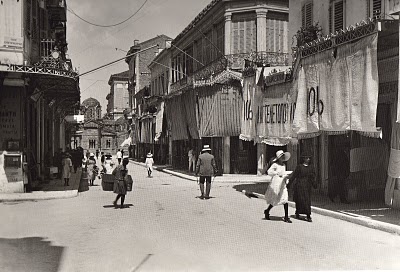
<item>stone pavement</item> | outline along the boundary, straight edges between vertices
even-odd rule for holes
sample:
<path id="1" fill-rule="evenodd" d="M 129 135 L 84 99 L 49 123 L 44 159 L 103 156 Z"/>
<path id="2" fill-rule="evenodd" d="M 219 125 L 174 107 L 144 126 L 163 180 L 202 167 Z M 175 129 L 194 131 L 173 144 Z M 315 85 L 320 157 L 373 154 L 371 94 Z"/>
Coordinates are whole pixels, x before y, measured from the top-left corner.
<path id="1" fill-rule="evenodd" d="M 339 199 L 333 204 L 327 196 L 314 192 L 312 199 L 312 212 L 332 217 L 372 228 L 400 235 L 400 210 L 391 208 L 385 205 L 383 201 L 354 202 L 349 204 L 338 203 Z M 266 189 L 266 183 L 263 182 L 264 176 L 236 174 L 223 174 L 225 175 L 215 177 L 214 181 L 216 184 L 221 183 L 231 183 L 233 188 L 241 193 L 243 190 L 264 194 Z M 178 177 L 193 181 L 198 180 L 194 174 L 187 171 L 174 169 L 170 166 L 154 166 L 155 169 Z M 295 203 L 290 200 L 289 205 L 295 208 Z M 144 163 L 137 162 L 131 160 L 131 162 L 144 166 Z"/>
<path id="2" fill-rule="evenodd" d="M 69 182 L 69 186 L 64 186 L 64 182 L 60 179 L 52 179 L 45 182 L 39 184 L 32 192 L 20 193 L 0 193 L 0 202 L 26 201 L 31 201 L 44 200 L 66 198 L 70 198 L 78 196 L 78 190 L 80 183 L 82 173 L 82 169 L 79 167 L 76 173 L 71 173 L 71 177 Z"/>

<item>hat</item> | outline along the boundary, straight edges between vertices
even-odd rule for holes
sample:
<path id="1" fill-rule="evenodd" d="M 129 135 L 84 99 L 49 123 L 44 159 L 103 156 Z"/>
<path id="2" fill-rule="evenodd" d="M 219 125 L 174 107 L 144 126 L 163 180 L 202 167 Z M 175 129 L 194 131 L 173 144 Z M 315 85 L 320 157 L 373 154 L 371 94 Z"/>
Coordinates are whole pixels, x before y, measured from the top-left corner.
<path id="1" fill-rule="evenodd" d="M 94 157 L 95 156 L 94 153 L 90 153 L 89 157 Z"/>
<path id="2" fill-rule="evenodd" d="M 72 156 L 67 152 L 63 155 L 66 157 L 67 157 L 71 158 Z"/>
<path id="3" fill-rule="evenodd" d="M 149 152 L 147 155 L 148 159 L 149 158 L 153 157 L 152 153 Z"/>
<path id="4" fill-rule="evenodd" d="M 282 159 L 283 161 L 287 161 L 289 160 L 291 155 L 290 154 L 289 152 L 285 152 L 282 150 L 278 150 L 276 153 L 276 158 L 273 160 L 276 161 L 282 157 L 283 157 Z"/>
<path id="5" fill-rule="evenodd" d="M 208 145 L 204 145 L 202 151 L 201 152 L 207 151 L 211 151 L 210 146 Z"/>

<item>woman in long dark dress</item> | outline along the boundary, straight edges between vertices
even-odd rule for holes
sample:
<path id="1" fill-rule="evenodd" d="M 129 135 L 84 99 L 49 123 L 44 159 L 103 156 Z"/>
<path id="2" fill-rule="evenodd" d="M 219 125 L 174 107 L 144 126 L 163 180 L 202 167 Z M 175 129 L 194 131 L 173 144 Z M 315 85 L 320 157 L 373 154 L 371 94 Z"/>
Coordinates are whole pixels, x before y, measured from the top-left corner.
<path id="1" fill-rule="evenodd" d="M 302 155 L 302 163 L 298 165 L 295 170 L 289 178 L 289 188 L 293 183 L 293 199 L 296 204 L 296 218 L 299 219 L 301 214 L 305 214 L 308 222 L 312 222 L 311 215 L 311 199 L 312 187 L 316 188 L 317 187 L 314 167 L 311 163 L 311 156 L 307 155 Z"/>

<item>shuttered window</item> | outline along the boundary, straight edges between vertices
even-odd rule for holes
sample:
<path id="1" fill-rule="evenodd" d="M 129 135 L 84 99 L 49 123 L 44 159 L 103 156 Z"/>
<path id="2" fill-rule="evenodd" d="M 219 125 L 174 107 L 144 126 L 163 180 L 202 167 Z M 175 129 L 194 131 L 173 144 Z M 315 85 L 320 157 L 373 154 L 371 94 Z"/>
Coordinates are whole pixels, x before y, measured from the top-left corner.
<path id="1" fill-rule="evenodd" d="M 198 61 L 204 64 L 203 55 L 202 40 L 201 38 L 195 42 L 195 56 Z M 199 63 L 197 61 L 195 65 L 196 69 L 196 70 L 201 68 L 203 66 Z"/>
<path id="2" fill-rule="evenodd" d="M 373 18 L 380 17 L 382 12 L 382 0 L 367 0 L 367 17 L 371 17 Z"/>
<path id="3" fill-rule="evenodd" d="M 345 4 L 344 0 L 332 0 L 330 4 L 329 11 L 329 15 L 330 23 L 329 21 L 330 28 L 330 32 L 335 32 L 345 28 Z"/>
<path id="4" fill-rule="evenodd" d="M 193 47 L 191 46 L 185 50 L 186 56 L 186 73 L 187 75 L 191 75 L 193 72 L 193 59 L 190 57 L 188 56 L 193 56 Z"/>
<path id="5" fill-rule="evenodd" d="M 244 53 L 248 53 L 256 50 L 256 42 L 257 38 L 256 23 L 255 15 L 251 14 L 243 14 L 239 15 L 234 15 L 232 19 L 232 24 L 231 47 L 232 45 L 231 51 L 233 54 Z"/>
<path id="6" fill-rule="evenodd" d="M 266 48 L 267 52 L 273 52 L 288 53 L 288 16 L 285 14 L 281 14 L 277 13 L 269 12 L 267 16 Z"/>
<path id="7" fill-rule="evenodd" d="M 225 27 L 224 22 L 220 23 L 219 23 L 216 28 L 216 45 L 218 49 L 217 56 L 224 54 L 225 34 Z"/>
<path id="8" fill-rule="evenodd" d="M 309 3 L 305 3 L 302 7 L 302 27 L 304 27 L 312 25 L 313 21 L 313 3 L 311 2 L 307 2 Z"/>

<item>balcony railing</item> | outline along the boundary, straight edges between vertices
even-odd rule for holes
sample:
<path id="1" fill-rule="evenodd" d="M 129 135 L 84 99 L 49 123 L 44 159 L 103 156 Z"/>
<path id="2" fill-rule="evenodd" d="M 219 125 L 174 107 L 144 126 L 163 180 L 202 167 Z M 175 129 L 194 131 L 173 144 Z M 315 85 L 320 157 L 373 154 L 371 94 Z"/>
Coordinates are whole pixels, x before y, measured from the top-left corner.
<path id="1" fill-rule="evenodd" d="M 244 70 L 246 62 L 250 62 L 258 64 L 260 67 L 261 65 L 268 66 L 289 66 L 289 53 L 285 53 L 269 52 L 261 51 L 263 52 L 253 52 L 236 54 L 228 55 L 227 56 L 229 63 L 229 68 L 235 70 Z"/>
<path id="2" fill-rule="evenodd" d="M 64 50 L 61 45 L 57 45 L 56 40 L 50 39 L 46 39 L 41 41 L 40 46 L 40 61 L 34 66 L 38 66 L 59 69 L 68 71 L 72 70 L 72 64 L 70 60 L 66 58 Z"/>

